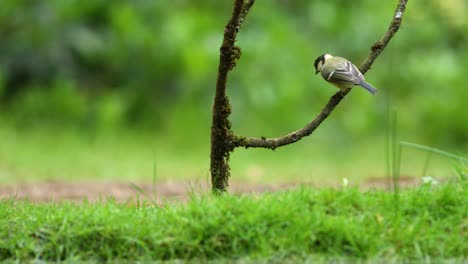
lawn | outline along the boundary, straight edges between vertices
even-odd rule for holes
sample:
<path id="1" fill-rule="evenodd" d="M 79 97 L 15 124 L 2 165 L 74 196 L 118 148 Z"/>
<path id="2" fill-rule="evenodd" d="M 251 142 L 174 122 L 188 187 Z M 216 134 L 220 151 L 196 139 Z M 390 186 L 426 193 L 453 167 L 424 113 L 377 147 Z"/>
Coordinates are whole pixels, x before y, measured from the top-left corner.
<path id="1" fill-rule="evenodd" d="M 209 160 L 208 139 L 196 141 L 191 138 L 179 140 L 162 136 L 153 138 L 148 134 L 121 133 L 117 132 L 87 136 L 71 130 L 38 130 L 30 131 L 4 126 L 0 131 L 0 180 L 4 198 L 0 203 L 0 260 L 17 261 L 121 261 L 177 260 L 208 261 L 272 262 L 381 260 L 399 262 L 405 260 L 419 262 L 446 260 L 465 261 L 467 256 L 468 200 L 465 163 L 461 157 L 458 163 L 447 160 L 443 154 L 411 148 L 403 148 L 398 162 L 401 190 L 369 189 L 369 183 L 377 181 L 384 188 L 389 172 L 384 138 L 335 142 L 320 132 L 298 144 L 276 151 L 254 150 L 237 150 L 232 157 L 232 193 L 216 198 L 205 192 L 209 180 L 208 169 Z M 177 192 L 184 199 L 168 199 L 165 186 L 174 182 L 184 187 Z M 108 197 L 111 186 L 105 182 L 120 186 L 118 192 L 126 192 L 127 197 Z M 259 185 L 273 184 L 270 192 L 248 194 L 247 189 L 260 190 Z M 42 184 L 48 186 L 46 195 L 37 200 L 32 196 Z M 435 185 L 421 183 L 421 176 L 434 176 L 440 182 Z M 15 186 L 30 186 L 31 193 L 14 192 Z M 65 200 L 53 198 L 56 191 L 65 192 Z M 191 187 L 190 182 L 204 184 L 203 191 Z M 58 190 L 53 188 L 66 184 L 68 189 Z M 72 194 L 74 201 L 70 201 L 67 192 L 81 195 Z M 344 178 L 349 182 L 347 186 L 342 186 Z M 91 194 L 91 188 L 99 191 Z"/>
<path id="2" fill-rule="evenodd" d="M 34 260 L 56 261 L 111 260 L 135 261 L 188 259 L 201 261 L 212 260 L 239 260 L 243 262 L 272 261 L 335 260 L 375 260 L 428 262 L 441 260 L 466 261 L 468 246 L 466 239 L 468 224 L 468 185 L 464 179 L 453 179 L 433 186 L 429 183 L 396 192 L 372 190 L 364 192 L 350 187 L 316 189 L 305 187 L 274 193 L 266 193 L 259 195 L 225 195 L 218 197 L 193 193 L 188 202 L 155 204 L 149 200 L 133 203 L 120 203 L 104 198 L 100 201 L 79 203 L 63 202 L 37 203 L 17 200 L 13 197 L 0 202 L 0 259 L 25 261 Z"/>

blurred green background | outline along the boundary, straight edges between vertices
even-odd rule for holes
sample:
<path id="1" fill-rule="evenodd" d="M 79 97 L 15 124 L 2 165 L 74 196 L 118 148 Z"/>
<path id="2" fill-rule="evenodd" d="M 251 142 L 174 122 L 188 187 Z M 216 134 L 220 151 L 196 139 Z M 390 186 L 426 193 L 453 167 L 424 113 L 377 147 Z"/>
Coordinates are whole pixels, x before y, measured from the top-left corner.
<path id="1" fill-rule="evenodd" d="M 230 16 L 232 1 L 207 0 L 203 1 L 114 1 L 94 0 L 46 1 L 0 0 L 0 182 L 50 180 L 150 180 L 155 176 L 161 180 L 185 180 L 208 181 L 211 111 L 223 28 Z M 355 183 L 371 177 L 384 177 L 388 171 L 386 143 L 390 112 L 396 111 L 398 138 L 464 155 L 468 149 L 468 86 L 465 80 L 468 68 L 468 31 L 467 4 L 466 0 L 411 0 L 408 5 L 402 28 L 366 75 L 367 80 L 381 90 L 375 97 L 356 88 L 312 136 L 274 152 L 265 150 L 236 150 L 232 157 L 232 181 L 281 182 L 300 181 L 320 184 L 337 182 L 344 177 Z M 324 52 L 346 57 L 358 65 L 365 60 L 372 44 L 380 38 L 389 26 L 397 1 L 315 1 L 257 0 L 239 35 L 242 57 L 229 78 L 228 92 L 233 106 L 233 129 L 241 135 L 276 137 L 300 128 L 313 118 L 336 90 L 313 73 L 313 60 Z M 423 175 L 446 176 L 451 174 L 451 163 L 416 150 L 402 149 L 401 175 L 419 177 Z"/>

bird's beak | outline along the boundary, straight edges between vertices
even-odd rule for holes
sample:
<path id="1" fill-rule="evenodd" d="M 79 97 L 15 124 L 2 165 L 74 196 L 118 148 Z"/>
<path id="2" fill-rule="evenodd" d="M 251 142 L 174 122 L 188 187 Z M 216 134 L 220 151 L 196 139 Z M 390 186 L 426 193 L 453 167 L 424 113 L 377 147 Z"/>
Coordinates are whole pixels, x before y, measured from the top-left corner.
<path id="1" fill-rule="evenodd" d="M 316 70 L 315 74 L 317 74 L 321 71 L 318 70 Z"/>

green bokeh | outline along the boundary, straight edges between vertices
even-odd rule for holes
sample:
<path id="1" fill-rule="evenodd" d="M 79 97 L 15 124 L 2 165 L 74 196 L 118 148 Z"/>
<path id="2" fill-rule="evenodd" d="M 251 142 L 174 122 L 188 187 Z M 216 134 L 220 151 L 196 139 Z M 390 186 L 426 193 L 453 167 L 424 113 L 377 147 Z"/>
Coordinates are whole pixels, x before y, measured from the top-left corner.
<path id="1" fill-rule="evenodd" d="M 156 141 L 207 156 L 212 104 L 223 28 L 230 15 L 232 1 L 150 1 L 28 1 L 0 0 L 0 119 L 3 126 L 25 131 L 46 130 L 53 134 L 58 131 L 71 130 L 85 137 L 97 138 L 100 132 L 131 131 L 152 136 Z M 465 14 L 467 3 L 463 0 L 415 0 L 409 2 L 401 29 L 367 74 L 366 79 L 381 91 L 374 97 L 359 89 L 354 90 L 317 131 L 314 139 L 303 145 L 301 152 L 308 153 L 310 146 L 325 147 L 341 152 L 340 145 L 358 149 L 361 144 L 368 146 L 386 137 L 389 116 L 392 111 L 398 112 L 398 133 L 405 140 L 458 152 L 466 151 L 468 143 L 467 86 L 465 78 L 468 67 L 468 20 Z M 228 91 L 233 107 L 232 121 L 234 131 L 247 136 L 279 136 L 301 127 L 318 113 L 335 89 L 313 73 L 313 60 L 324 52 L 342 56 L 358 64 L 364 61 L 373 43 L 383 35 L 392 17 L 396 1 L 267 1 L 257 0 L 240 32 L 238 44 L 242 49 L 242 56 L 229 78 Z M 284 153 L 290 153 L 299 149 L 293 146 Z M 259 151 L 255 156 L 265 155 Z"/>

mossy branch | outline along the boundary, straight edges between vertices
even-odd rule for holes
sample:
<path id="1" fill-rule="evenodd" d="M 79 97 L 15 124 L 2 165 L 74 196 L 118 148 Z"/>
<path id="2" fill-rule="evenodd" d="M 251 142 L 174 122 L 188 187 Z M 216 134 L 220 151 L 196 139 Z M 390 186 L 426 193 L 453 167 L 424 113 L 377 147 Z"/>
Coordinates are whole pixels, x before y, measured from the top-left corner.
<path id="1" fill-rule="evenodd" d="M 241 54 L 241 48 L 235 45 L 237 34 L 244 20 L 255 1 L 253 0 L 234 0 L 234 5 L 231 17 L 224 29 L 224 35 L 222 44 L 220 48 L 220 58 L 213 109 L 211 133 L 211 162 L 210 167 L 212 187 L 215 192 L 224 192 L 228 185 L 229 173 L 229 156 L 235 147 L 232 143 L 233 134 L 231 130 L 231 124 L 229 120 L 231 109 L 229 99 L 226 95 L 226 89 L 228 73 L 235 65 Z"/>
<path id="2" fill-rule="evenodd" d="M 332 96 L 321 111 L 312 121 L 302 128 L 298 130 L 281 137 L 275 138 L 267 138 L 263 137 L 259 138 L 239 137 L 235 137 L 234 142 L 235 147 L 256 148 L 265 148 L 274 150 L 279 147 L 291 144 L 298 141 L 304 137 L 311 135 L 331 113 L 335 108 L 350 91 L 350 89 L 342 91 L 339 91 Z M 387 31 L 382 38 L 373 45 L 369 55 L 365 61 L 360 67 L 360 71 L 364 74 L 370 69 L 372 65 L 380 54 L 385 48 L 397 31 L 399 30 L 408 0 L 399 0 L 391 23 Z"/>

